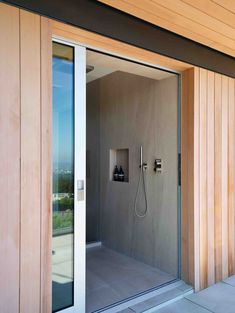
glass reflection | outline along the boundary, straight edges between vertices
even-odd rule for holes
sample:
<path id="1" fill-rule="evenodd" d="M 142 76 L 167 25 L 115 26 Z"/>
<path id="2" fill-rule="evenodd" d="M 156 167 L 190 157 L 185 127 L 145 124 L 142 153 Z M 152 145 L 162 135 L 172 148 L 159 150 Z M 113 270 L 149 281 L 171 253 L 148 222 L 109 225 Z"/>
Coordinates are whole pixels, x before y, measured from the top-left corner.
<path id="1" fill-rule="evenodd" d="M 74 243 L 74 233 L 73 228 L 74 222 L 74 55 L 73 47 L 68 46 L 57 43 L 53 43 L 53 224 L 52 253 L 52 306 L 53 312 L 66 308 L 73 305 L 74 263 L 73 249 Z"/>

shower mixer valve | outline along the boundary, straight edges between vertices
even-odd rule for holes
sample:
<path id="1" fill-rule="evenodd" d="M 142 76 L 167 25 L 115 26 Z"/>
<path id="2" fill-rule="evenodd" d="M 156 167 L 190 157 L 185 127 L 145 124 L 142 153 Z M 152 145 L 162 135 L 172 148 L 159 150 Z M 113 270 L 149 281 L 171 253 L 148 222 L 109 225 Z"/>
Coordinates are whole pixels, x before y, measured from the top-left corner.
<path id="1" fill-rule="evenodd" d="M 157 173 L 161 173 L 162 171 L 162 159 L 155 159 L 154 164 L 154 171 Z"/>

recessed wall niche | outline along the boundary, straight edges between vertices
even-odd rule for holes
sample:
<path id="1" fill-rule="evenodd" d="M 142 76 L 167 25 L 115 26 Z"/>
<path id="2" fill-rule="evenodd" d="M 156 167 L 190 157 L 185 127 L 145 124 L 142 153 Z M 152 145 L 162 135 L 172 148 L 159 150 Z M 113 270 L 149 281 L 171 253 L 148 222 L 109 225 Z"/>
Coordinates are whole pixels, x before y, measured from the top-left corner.
<path id="1" fill-rule="evenodd" d="M 114 173 L 115 167 L 117 164 L 119 170 L 121 165 L 124 174 L 124 181 L 117 181 L 118 182 L 129 182 L 129 149 L 125 148 L 126 149 L 110 149 L 110 181 L 114 181 L 116 182 L 116 180 L 114 180 Z"/>

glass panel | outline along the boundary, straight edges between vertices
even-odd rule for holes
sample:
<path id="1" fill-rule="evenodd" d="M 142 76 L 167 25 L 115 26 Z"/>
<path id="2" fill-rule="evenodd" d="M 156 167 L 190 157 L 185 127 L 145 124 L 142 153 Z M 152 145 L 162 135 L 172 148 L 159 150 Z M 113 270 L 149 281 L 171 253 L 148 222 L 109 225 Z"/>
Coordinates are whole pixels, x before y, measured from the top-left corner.
<path id="1" fill-rule="evenodd" d="M 53 43 L 53 224 L 52 255 L 52 306 L 53 312 L 66 308 L 73 305 L 74 271 L 74 182 L 74 52 L 72 47 L 57 43 Z"/>

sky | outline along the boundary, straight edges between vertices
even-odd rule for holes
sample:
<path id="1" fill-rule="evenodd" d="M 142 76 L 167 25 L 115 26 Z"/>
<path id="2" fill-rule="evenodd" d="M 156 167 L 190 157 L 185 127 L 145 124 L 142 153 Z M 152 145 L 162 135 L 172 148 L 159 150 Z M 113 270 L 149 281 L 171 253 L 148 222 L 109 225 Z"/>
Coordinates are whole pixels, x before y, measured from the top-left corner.
<path id="1" fill-rule="evenodd" d="M 62 59 L 61 58 L 53 57 L 53 164 L 55 168 L 59 168 L 63 167 L 72 168 L 73 164 L 73 153 L 74 131 L 74 103 L 73 78 L 74 66 L 73 62 Z"/>

